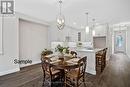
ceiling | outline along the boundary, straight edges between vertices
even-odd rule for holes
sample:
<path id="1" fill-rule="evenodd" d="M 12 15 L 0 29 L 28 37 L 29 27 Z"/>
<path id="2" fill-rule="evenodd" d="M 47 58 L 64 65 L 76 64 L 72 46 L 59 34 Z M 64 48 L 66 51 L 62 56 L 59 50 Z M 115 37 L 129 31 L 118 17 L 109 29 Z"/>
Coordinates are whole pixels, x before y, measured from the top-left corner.
<path id="1" fill-rule="evenodd" d="M 66 20 L 66 24 L 71 26 L 74 27 L 79 28 L 79 29 L 84 27 L 86 22 L 86 17 L 85 13 L 88 12 L 89 12 L 89 24 L 91 24 L 93 18 L 95 18 L 97 23 L 111 23 L 109 24 L 124 22 L 130 22 L 130 0 L 63 0 L 62 11 L 62 12 L 64 15 Z M 44 20 L 49 22 L 53 22 L 56 20 L 56 16 L 57 16 L 59 11 L 59 7 L 58 0 L 15 0 L 15 8 L 16 12 L 20 12 L 33 17 Z"/>

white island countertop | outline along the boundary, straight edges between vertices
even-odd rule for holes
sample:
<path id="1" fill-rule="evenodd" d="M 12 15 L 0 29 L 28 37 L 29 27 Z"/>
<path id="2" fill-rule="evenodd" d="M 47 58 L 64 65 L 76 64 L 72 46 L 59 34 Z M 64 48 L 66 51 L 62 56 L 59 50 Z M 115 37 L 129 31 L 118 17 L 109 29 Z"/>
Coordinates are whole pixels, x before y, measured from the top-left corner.
<path id="1" fill-rule="evenodd" d="M 76 50 L 76 51 L 87 52 L 94 52 L 95 53 L 103 49 L 91 49 L 83 48 L 79 48 L 77 49 Z"/>

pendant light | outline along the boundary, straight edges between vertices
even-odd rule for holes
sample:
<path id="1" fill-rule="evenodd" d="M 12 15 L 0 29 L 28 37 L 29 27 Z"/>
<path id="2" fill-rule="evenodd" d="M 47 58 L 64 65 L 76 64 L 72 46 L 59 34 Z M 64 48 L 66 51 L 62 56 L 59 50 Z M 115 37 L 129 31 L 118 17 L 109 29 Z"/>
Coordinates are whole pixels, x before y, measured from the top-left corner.
<path id="1" fill-rule="evenodd" d="M 87 21 L 85 29 L 86 33 L 89 33 L 89 29 L 88 20 L 88 13 L 85 13 L 86 15 L 87 20 L 86 23 Z"/>
<path id="2" fill-rule="evenodd" d="M 93 23 L 92 29 L 93 28 L 92 34 L 94 37 L 96 33 L 95 30 L 95 19 L 92 19 Z"/>
<path id="3" fill-rule="evenodd" d="M 65 24 L 65 18 L 63 14 L 62 16 L 61 6 L 62 8 L 62 1 L 60 0 L 59 3 L 60 9 L 59 14 L 56 19 L 58 29 L 60 30 L 64 28 Z"/>

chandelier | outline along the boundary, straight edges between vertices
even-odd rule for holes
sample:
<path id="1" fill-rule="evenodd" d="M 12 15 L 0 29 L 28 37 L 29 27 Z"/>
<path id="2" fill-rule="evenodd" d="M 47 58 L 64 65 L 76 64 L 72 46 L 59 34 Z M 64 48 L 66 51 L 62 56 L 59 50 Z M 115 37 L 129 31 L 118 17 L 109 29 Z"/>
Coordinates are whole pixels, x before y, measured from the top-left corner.
<path id="1" fill-rule="evenodd" d="M 61 6 L 62 2 L 61 0 L 59 2 L 60 9 L 59 14 L 56 19 L 58 29 L 60 30 L 64 28 L 65 24 L 65 18 L 63 14 L 62 16 L 61 10 L 62 4 Z"/>

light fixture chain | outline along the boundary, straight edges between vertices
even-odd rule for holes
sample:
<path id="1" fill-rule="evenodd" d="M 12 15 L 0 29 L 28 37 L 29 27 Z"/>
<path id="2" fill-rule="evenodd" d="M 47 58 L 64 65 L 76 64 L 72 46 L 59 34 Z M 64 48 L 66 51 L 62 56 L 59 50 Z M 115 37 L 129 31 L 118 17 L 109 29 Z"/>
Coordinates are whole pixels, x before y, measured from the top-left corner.
<path id="1" fill-rule="evenodd" d="M 87 18 L 86 23 L 87 23 L 86 26 L 90 25 L 88 23 L 88 11 L 86 14 L 86 20 Z"/>
<path id="2" fill-rule="evenodd" d="M 92 19 L 93 23 L 93 29 L 95 26 L 95 19 Z"/>
<path id="3" fill-rule="evenodd" d="M 60 11 L 60 15 L 61 15 L 62 3 L 62 1 L 61 0 L 59 1 Z"/>

